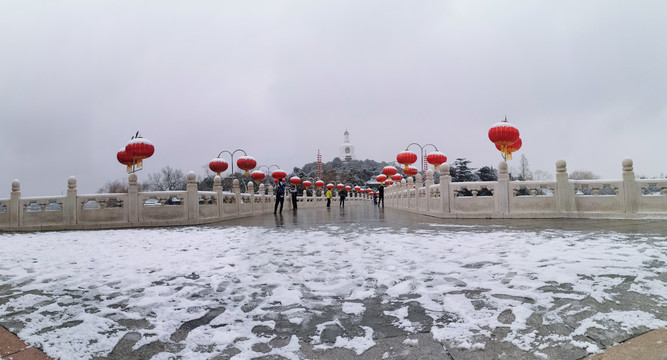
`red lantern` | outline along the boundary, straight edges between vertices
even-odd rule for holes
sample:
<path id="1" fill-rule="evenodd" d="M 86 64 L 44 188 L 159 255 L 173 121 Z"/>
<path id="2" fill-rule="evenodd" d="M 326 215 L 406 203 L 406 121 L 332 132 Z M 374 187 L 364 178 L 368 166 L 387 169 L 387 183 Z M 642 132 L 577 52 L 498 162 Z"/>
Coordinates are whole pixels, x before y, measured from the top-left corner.
<path id="1" fill-rule="evenodd" d="M 376 177 L 376 181 L 381 182 L 379 183 L 384 183 L 385 180 L 387 180 L 387 176 L 381 174 Z"/>
<path id="2" fill-rule="evenodd" d="M 126 152 L 124 147 L 120 149 L 119 150 L 117 154 L 117 159 L 121 164 L 126 165 L 127 169 L 127 171 L 129 174 L 132 170 L 132 166 L 134 162 L 134 160 L 132 156 Z"/>
<path id="3" fill-rule="evenodd" d="M 345 186 L 346 191 L 349 192 L 351 191 L 352 187 L 350 186 Z"/>
<path id="4" fill-rule="evenodd" d="M 506 148 L 509 153 L 509 155 L 507 155 L 507 159 L 511 160 L 512 158 L 512 153 L 517 151 L 521 148 L 522 144 L 522 140 L 519 138 L 516 142 Z M 499 145 L 496 145 L 496 147 L 500 152 L 501 148 Z"/>
<path id="5" fill-rule="evenodd" d="M 419 172 L 417 168 L 413 167 L 409 167 L 409 168 L 404 170 L 404 173 L 408 176 L 415 176 Z"/>
<path id="6" fill-rule="evenodd" d="M 399 174 L 394 174 L 396 175 L 392 175 L 391 179 L 394 181 L 398 182 L 402 180 L 403 180 L 403 176 Z"/>
<path id="7" fill-rule="evenodd" d="M 411 151 L 405 150 L 397 155 L 397 159 L 396 157 L 398 163 L 404 165 L 405 169 L 407 169 L 409 165 L 410 165 L 416 162 L 418 157 L 415 153 Z"/>
<path id="8" fill-rule="evenodd" d="M 245 155 L 247 156 L 245 156 L 240 157 L 237 161 L 237 166 L 241 169 L 245 171 L 245 176 L 249 176 L 249 171 L 253 169 L 257 166 L 257 162 L 256 161 L 253 157 Z"/>
<path id="9" fill-rule="evenodd" d="M 334 185 L 330 183 L 326 185 L 326 187 L 328 190 L 332 190 L 334 187 Z"/>
<path id="10" fill-rule="evenodd" d="M 284 170 L 280 169 L 277 169 L 279 170 L 275 170 L 272 174 L 272 177 L 276 180 L 283 178 L 285 178 L 287 174 L 286 173 Z"/>
<path id="11" fill-rule="evenodd" d="M 279 181 L 279 179 L 277 178 L 276 179 L 275 177 L 274 182 L 276 185 Z"/>
<path id="12" fill-rule="evenodd" d="M 337 189 L 339 190 L 343 190 L 341 189 L 345 188 L 345 184 L 344 186 L 342 183 L 338 183 L 340 184 L 337 184 Z"/>
<path id="13" fill-rule="evenodd" d="M 397 169 L 393 166 L 387 166 L 383 168 L 382 173 L 387 176 L 388 179 L 390 177 L 397 173 Z"/>
<path id="14" fill-rule="evenodd" d="M 367 194 L 372 194 L 373 192 L 373 190 L 369 188 L 367 189 L 366 190 Z"/>
<path id="15" fill-rule="evenodd" d="M 355 186 L 354 188 L 355 192 L 359 192 L 361 191 L 361 187 L 359 186 Z"/>
<path id="16" fill-rule="evenodd" d="M 436 151 L 429 153 L 427 156 L 427 162 L 432 165 L 434 165 L 434 170 L 437 171 L 439 166 L 447 161 L 447 157 L 444 153 L 437 151 Z"/>
<path id="17" fill-rule="evenodd" d="M 209 168 L 219 176 L 223 172 L 228 168 L 228 163 L 224 160 L 220 158 L 215 158 L 211 160 L 209 164 Z"/>
<path id="18" fill-rule="evenodd" d="M 495 124 L 489 129 L 488 134 L 489 139 L 497 146 L 500 146 L 500 151 L 507 157 L 511 158 L 511 152 L 507 151 L 507 147 L 515 143 L 519 138 L 520 134 L 518 129 L 512 124 L 508 122 L 506 118 L 501 122 Z"/>
<path id="19" fill-rule="evenodd" d="M 265 174 L 264 172 L 259 170 L 254 170 L 250 175 L 253 180 L 255 180 L 256 183 L 259 184 L 259 182 L 265 178 Z"/>
<path id="20" fill-rule="evenodd" d="M 141 168 L 143 164 L 143 160 L 150 157 L 154 154 L 155 149 L 153 144 L 147 139 L 140 137 L 136 137 L 129 141 L 125 148 L 125 150 L 134 160 L 137 167 Z"/>
<path id="21" fill-rule="evenodd" d="M 323 187 L 325 185 L 324 181 L 320 180 L 317 180 L 315 183 L 315 184 L 318 188 L 318 189 Z"/>
<path id="22" fill-rule="evenodd" d="M 393 185 L 394 182 L 392 180 L 388 180 L 384 182 L 386 183 L 384 184 L 389 185 Z"/>
<path id="23" fill-rule="evenodd" d="M 300 177 L 294 176 L 289 179 L 290 183 L 296 186 L 297 185 L 300 183 L 301 183 L 301 179 L 299 178 Z"/>
<path id="24" fill-rule="evenodd" d="M 308 189 L 312 184 L 312 182 L 307 180 L 305 181 L 303 181 L 303 186 L 306 188 L 304 189 Z"/>

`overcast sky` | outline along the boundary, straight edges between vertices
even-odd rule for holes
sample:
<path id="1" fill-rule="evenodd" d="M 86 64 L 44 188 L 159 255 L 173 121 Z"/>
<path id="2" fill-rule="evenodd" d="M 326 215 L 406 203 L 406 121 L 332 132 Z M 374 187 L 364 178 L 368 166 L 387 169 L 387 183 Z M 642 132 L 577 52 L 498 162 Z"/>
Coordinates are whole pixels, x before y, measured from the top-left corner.
<path id="1" fill-rule="evenodd" d="M 0 198 L 9 197 L 12 179 L 21 180 L 23 196 L 56 195 L 66 191 L 68 176 L 76 175 L 80 193 L 93 193 L 107 181 L 126 177 L 125 168 L 116 161 L 116 153 L 138 129 L 157 149 L 138 175 L 140 181 L 167 165 L 204 176 L 206 164 L 221 151 L 243 148 L 262 165 L 276 164 L 288 171 L 315 160 L 318 148 L 327 162 L 337 156 L 347 128 L 358 158 L 390 161 L 411 142 L 435 144 L 452 162 L 460 156 L 472 160 L 471 166 L 497 165 L 502 159 L 487 135 L 490 126 L 506 117 L 520 129 L 523 146 L 508 165 L 515 168 L 524 154 L 532 169 L 555 173 L 555 161 L 565 159 L 569 170 L 589 170 L 604 178 L 621 178 L 621 160 L 632 157 L 637 175 L 658 176 L 667 173 L 667 4 L 663 1 L 282 1 L 60 1 L 0 0 Z"/>

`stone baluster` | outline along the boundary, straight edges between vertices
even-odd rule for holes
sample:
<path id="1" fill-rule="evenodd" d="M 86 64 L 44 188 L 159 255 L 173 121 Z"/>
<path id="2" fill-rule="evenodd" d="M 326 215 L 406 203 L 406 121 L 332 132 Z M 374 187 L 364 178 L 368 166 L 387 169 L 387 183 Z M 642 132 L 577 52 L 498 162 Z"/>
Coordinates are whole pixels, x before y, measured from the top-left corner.
<path id="1" fill-rule="evenodd" d="M 422 206 L 423 208 L 423 204 L 419 204 L 421 203 L 420 198 L 420 190 L 422 186 L 423 188 L 423 180 L 422 176 L 419 172 L 415 177 L 415 207 L 418 212 Z"/>
<path id="2" fill-rule="evenodd" d="M 187 173 L 186 199 L 187 203 L 188 220 L 195 221 L 199 221 L 199 197 L 198 190 L 196 182 L 196 175 L 193 170 Z"/>
<path id="3" fill-rule="evenodd" d="M 265 212 L 266 208 L 266 203 L 265 205 L 266 199 L 265 190 L 265 186 L 262 182 L 259 186 L 258 196 L 260 197 L 261 202 L 261 206 L 260 210 L 261 212 Z"/>
<path id="4" fill-rule="evenodd" d="M 623 172 L 622 176 L 623 180 L 623 189 L 625 205 L 625 213 L 636 213 L 638 210 L 638 203 L 637 199 L 639 191 L 638 190 L 633 169 L 633 160 L 627 158 L 622 161 Z"/>
<path id="5" fill-rule="evenodd" d="M 412 200 L 411 191 L 412 191 L 414 186 L 414 182 L 413 177 L 409 177 L 408 180 L 408 184 L 406 189 L 407 205 L 407 209 L 412 208 L 412 203 L 411 205 Z"/>
<path id="6" fill-rule="evenodd" d="M 443 213 L 450 213 L 451 211 L 450 203 L 451 205 L 450 186 L 451 182 L 450 167 L 448 164 L 442 164 L 440 168 L 441 168 L 440 182 L 441 210 L 439 210 Z"/>
<path id="7" fill-rule="evenodd" d="M 68 178 L 68 185 L 67 196 L 63 205 L 63 209 L 65 218 L 66 225 L 73 225 L 77 223 L 77 182 L 76 177 L 72 176 Z"/>
<path id="8" fill-rule="evenodd" d="M 240 214 L 241 205 L 240 184 L 238 179 L 234 179 L 232 183 L 232 191 L 235 197 L 236 207 L 236 215 Z"/>
<path id="9" fill-rule="evenodd" d="M 138 190 L 137 175 L 133 173 L 128 176 L 128 215 L 130 223 L 135 223 L 139 222 L 139 207 Z"/>
<path id="10" fill-rule="evenodd" d="M 18 179 L 15 179 L 12 183 L 12 191 L 10 197 L 9 209 L 8 210 L 10 217 L 10 226 L 17 227 L 21 224 L 22 213 L 22 209 L 20 207 L 21 192 L 20 189 L 20 183 Z"/>
<path id="11" fill-rule="evenodd" d="M 254 213 L 255 211 L 255 198 L 254 187 L 254 183 L 253 181 L 249 181 L 247 185 L 247 193 L 250 194 L 251 213 Z"/>
<path id="12" fill-rule="evenodd" d="M 434 184 L 433 171 L 434 170 L 430 169 L 426 171 L 425 175 L 425 185 L 426 189 L 425 190 L 426 199 L 425 210 L 430 212 L 431 208 L 431 186 Z"/>
<path id="13" fill-rule="evenodd" d="M 216 175 L 213 180 L 213 191 L 216 192 L 218 209 L 218 218 L 222 218 L 224 213 L 223 210 L 222 184 L 222 180 L 220 176 Z"/>
<path id="14" fill-rule="evenodd" d="M 556 210 L 559 212 L 571 212 L 576 210 L 575 195 L 574 185 L 569 182 L 565 160 L 558 160 L 556 163 L 556 191 L 555 195 L 556 199 Z"/>

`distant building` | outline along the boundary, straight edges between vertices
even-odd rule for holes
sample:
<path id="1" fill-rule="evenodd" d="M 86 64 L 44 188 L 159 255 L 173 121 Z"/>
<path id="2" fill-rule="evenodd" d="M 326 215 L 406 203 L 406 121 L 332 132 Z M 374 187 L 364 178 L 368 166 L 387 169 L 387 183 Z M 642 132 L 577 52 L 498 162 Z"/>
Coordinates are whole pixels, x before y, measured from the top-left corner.
<path id="1" fill-rule="evenodd" d="M 340 154 L 339 156 L 341 160 L 345 161 L 356 160 L 356 157 L 354 153 L 354 145 L 351 144 L 349 138 L 349 132 L 346 130 L 344 134 L 344 142 L 340 147 Z"/>

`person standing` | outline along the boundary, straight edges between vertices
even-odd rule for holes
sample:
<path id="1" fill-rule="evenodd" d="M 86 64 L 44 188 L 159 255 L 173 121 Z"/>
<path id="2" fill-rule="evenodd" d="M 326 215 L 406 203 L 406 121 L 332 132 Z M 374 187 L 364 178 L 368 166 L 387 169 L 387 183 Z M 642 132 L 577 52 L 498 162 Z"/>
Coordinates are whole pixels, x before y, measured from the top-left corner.
<path id="1" fill-rule="evenodd" d="M 283 205 L 284 203 L 285 185 L 282 178 L 280 178 L 276 186 L 276 196 L 274 208 L 274 212 L 273 212 L 275 215 L 278 208 L 278 204 L 280 204 L 280 213 L 282 213 Z"/>
<path id="2" fill-rule="evenodd" d="M 291 198 L 292 202 L 292 206 L 293 210 L 296 210 L 297 208 L 297 189 L 296 185 L 293 185 L 290 190 Z"/>
<path id="3" fill-rule="evenodd" d="M 326 207 L 329 208 L 330 208 L 331 201 L 332 195 L 331 189 L 327 189 L 325 196 L 327 201 L 327 203 Z"/>
<path id="4" fill-rule="evenodd" d="M 339 192 L 339 197 L 340 201 L 339 203 L 339 207 L 343 207 L 344 208 L 345 199 L 347 196 L 347 190 L 343 188 Z"/>
<path id="5" fill-rule="evenodd" d="M 384 187 L 381 183 L 378 189 L 378 207 L 379 207 L 381 203 L 383 208 L 384 206 Z"/>

